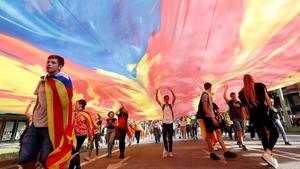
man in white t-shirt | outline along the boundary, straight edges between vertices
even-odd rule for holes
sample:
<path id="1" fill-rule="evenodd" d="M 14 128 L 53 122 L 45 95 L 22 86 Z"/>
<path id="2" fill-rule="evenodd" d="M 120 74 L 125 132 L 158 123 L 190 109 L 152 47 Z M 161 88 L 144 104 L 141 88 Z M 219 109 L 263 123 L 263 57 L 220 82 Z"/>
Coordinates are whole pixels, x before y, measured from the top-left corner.
<path id="1" fill-rule="evenodd" d="M 173 98 L 171 105 L 169 102 L 170 99 L 168 95 L 165 95 L 164 98 L 164 104 L 161 103 L 158 97 L 159 88 L 158 90 L 157 88 L 156 95 L 156 100 L 157 102 L 161 107 L 163 111 L 163 126 L 162 124 L 163 130 L 162 128 L 163 133 L 163 137 L 164 147 L 163 156 L 164 158 L 168 156 L 173 157 L 172 151 L 173 139 L 173 128 L 174 114 L 173 109 L 176 98 L 174 92 L 169 88 L 167 88 L 171 91 Z M 167 139 L 168 136 L 168 141 Z"/>

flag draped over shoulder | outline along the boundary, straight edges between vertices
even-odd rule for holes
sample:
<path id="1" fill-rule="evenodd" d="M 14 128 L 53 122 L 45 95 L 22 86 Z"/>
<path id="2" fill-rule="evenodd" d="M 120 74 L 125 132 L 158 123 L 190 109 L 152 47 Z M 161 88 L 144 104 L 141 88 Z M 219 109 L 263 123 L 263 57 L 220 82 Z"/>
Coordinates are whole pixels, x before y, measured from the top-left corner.
<path id="1" fill-rule="evenodd" d="M 94 136 L 95 134 L 95 132 L 94 131 L 97 126 L 95 125 L 93 121 L 90 113 L 85 111 L 80 111 L 80 114 L 85 117 L 87 121 L 89 124 L 88 129 L 90 132 L 91 136 Z"/>
<path id="2" fill-rule="evenodd" d="M 47 161 L 47 168 L 54 169 L 59 169 L 63 168 L 66 163 L 70 160 L 71 156 L 71 152 L 74 146 L 76 146 L 76 140 L 74 132 L 73 115 L 72 106 L 73 88 L 71 80 L 68 75 L 61 72 L 53 76 L 47 76 L 45 79 L 47 109 L 48 127 L 50 139 L 54 150 L 49 154 Z"/>

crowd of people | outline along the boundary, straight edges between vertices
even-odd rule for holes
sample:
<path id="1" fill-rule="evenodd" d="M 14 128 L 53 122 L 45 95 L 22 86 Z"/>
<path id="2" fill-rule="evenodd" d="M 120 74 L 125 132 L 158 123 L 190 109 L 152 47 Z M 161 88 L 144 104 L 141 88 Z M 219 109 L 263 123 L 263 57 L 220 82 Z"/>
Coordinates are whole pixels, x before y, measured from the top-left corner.
<path id="1" fill-rule="evenodd" d="M 42 76 L 34 93 L 37 97 L 32 115 L 28 114 L 32 101 L 26 110 L 26 115 L 30 121 L 28 127 L 23 133 L 21 137 L 20 157 L 18 163 L 20 168 L 33 168 L 38 164 L 45 168 L 61 168 L 67 166 L 71 169 L 80 168 L 80 149 L 87 138 L 88 142 L 88 156 L 84 159 L 88 161 L 92 158 L 93 149 L 96 148 L 96 156 L 99 156 L 99 145 L 103 142 L 102 138 L 105 132 L 105 141 L 107 145 L 107 158 L 112 158 L 113 150 L 117 139 L 119 146 L 119 158 L 125 158 L 125 149 L 126 137 L 129 146 L 135 138 L 137 144 L 140 144 L 140 139 L 146 135 L 145 129 L 140 122 L 129 121 L 129 112 L 122 104 L 117 112 L 112 111 L 108 112 L 107 117 L 103 119 L 98 113 L 96 121 L 90 112 L 86 110 L 87 102 L 83 99 L 77 100 L 73 106 L 72 101 L 72 92 L 73 88 L 71 78 L 60 70 L 64 65 L 64 59 L 57 55 L 50 55 L 47 60 L 46 68 L 48 75 Z M 232 140 L 232 134 L 233 132 L 238 145 L 244 151 L 248 150 L 244 142 L 245 134 L 245 127 L 248 120 L 248 129 L 251 134 L 251 138 L 254 139 L 256 130 L 265 151 L 261 158 L 276 169 L 278 165 L 277 160 L 272 156 L 272 151 L 277 141 L 279 135 L 276 126 L 277 126 L 286 144 L 290 145 L 283 127 L 280 121 L 279 114 L 268 94 L 265 84 L 255 82 L 252 76 L 247 74 L 243 80 L 243 87 L 237 94 L 233 92 L 227 95 L 228 86 L 225 87 L 223 96 L 229 111 L 221 113 L 217 105 L 214 101 L 212 91 L 212 84 L 208 82 L 204 84 L 204 90 L 201 95 L 195 120 L 185 116 L 175 119 L 174 109 L 176 101 L 176 96 L 174 91 L 170 88 L 171 97 L 165 94 L 161 102 L 159 95 L 160 90 L 156 89 L 156 100 L 163 113 L 161 120 L 152 120 L 150 128 L 154 136 L 155 143 L 159 143 L 162 139 L 164 147 L 162 154 L 163 158 L 174 156 L 173 151 L 173 139 L 177 134 L 179 139 L 185 140 L 190 139 L 197 140 L 200 135 L 198 131 L 200 128 L 202 138 L 206 141 L 211 160 L 220 160 L 220 157 L 215 154 L 215 144 L 218 142 L 224 153 L 226 159 L 237 158 L 236 154 L 228 150 L 224 142 L 224 133 L 228 133 L 228 137 Z"/>

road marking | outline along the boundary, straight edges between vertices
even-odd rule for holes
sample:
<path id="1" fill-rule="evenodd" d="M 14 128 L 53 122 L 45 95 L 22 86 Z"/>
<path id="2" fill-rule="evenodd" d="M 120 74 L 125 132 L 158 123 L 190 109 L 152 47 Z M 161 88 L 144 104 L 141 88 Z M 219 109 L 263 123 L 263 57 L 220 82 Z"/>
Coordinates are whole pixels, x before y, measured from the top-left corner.
<path id="1" fill-rule="evenodd" d="M 123 166 L 129 164 L 127 163 L 123 163 L 131 157 L 129 156 L 119 162 L 118 163 L 110 164 L 108 165 L 107 169 L 117 169 Z"/>
<path id="2" fill-rule="evenodd" d="M 289 152 L 286 152 L 278 150 L 274 150 L 274 152 L 279 152 L 287 155 L 291 155 L 297 157 L 299 157 L 300 159 L 300 154 L 293 153 Z"/>
<path id="3" fill-rule="evenodd" d="M 275 154 L 273 150 L 272 154 L 276 156 L 278 156 L 289 159 L 293 160 L 300 161 L 300 159 L 299 158 L 295 158 L 291 157 L 276 153 Z M 250 150 L 251 150 L 263 153 L 264 151 L 253 148 L 250 148 Z"/>
<path id="4" fill-rule="evenodd" d="M 107 157 L 108 154 L 106 153 L 100 156 L 94 157 L 96 158 L 91 159 L 88 161 L 83 162 L 81 163 L 81 167 L 85 166 L 86 165 L 99 159 Z M 112 151 L 112 153 L 118 152 L 119 150 L 120 149 L 115 149 L 117 150 Z"/>

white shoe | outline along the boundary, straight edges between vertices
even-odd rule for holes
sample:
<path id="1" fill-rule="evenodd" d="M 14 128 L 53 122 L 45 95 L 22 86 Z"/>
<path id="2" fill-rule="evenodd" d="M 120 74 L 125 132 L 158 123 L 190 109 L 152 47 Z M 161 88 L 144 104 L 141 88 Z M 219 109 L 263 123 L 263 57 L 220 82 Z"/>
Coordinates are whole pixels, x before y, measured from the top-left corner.
<path id="1" fill-rule="evenodd" d="M 215 145 L 213 145 L 213 147 L 214 151 L 218 151 L 219 150 L 217 146 Z"/>
<path id="2" fill-rule="evenodd" d="M 278 164 L 277 160 L 273 157 L 271 157 L 273 156 L 267 153 L 265 151 L 262 156 L 262 159 L 270 165 L 276 169 L 278 166 Z"/>
<path id="3" fill-rule="evenodd" d="M 275 165 L 273 167 L 276 169 L 278 168 L 278 163 L 277 159 L 272 156 L 273 158 L 273 160 Z"/>
<path id="4" fill-rule="evenodd" d="M 169 157 L 173 157 L 174 156 L 172 152 L 169 152 L 168 155 Z"/>
<path id="5" fill-rule="evenodd" d="M 169 153 L 164 149 L 163 154 L 163 158 L 164 158 L 168 157 Z"/>

